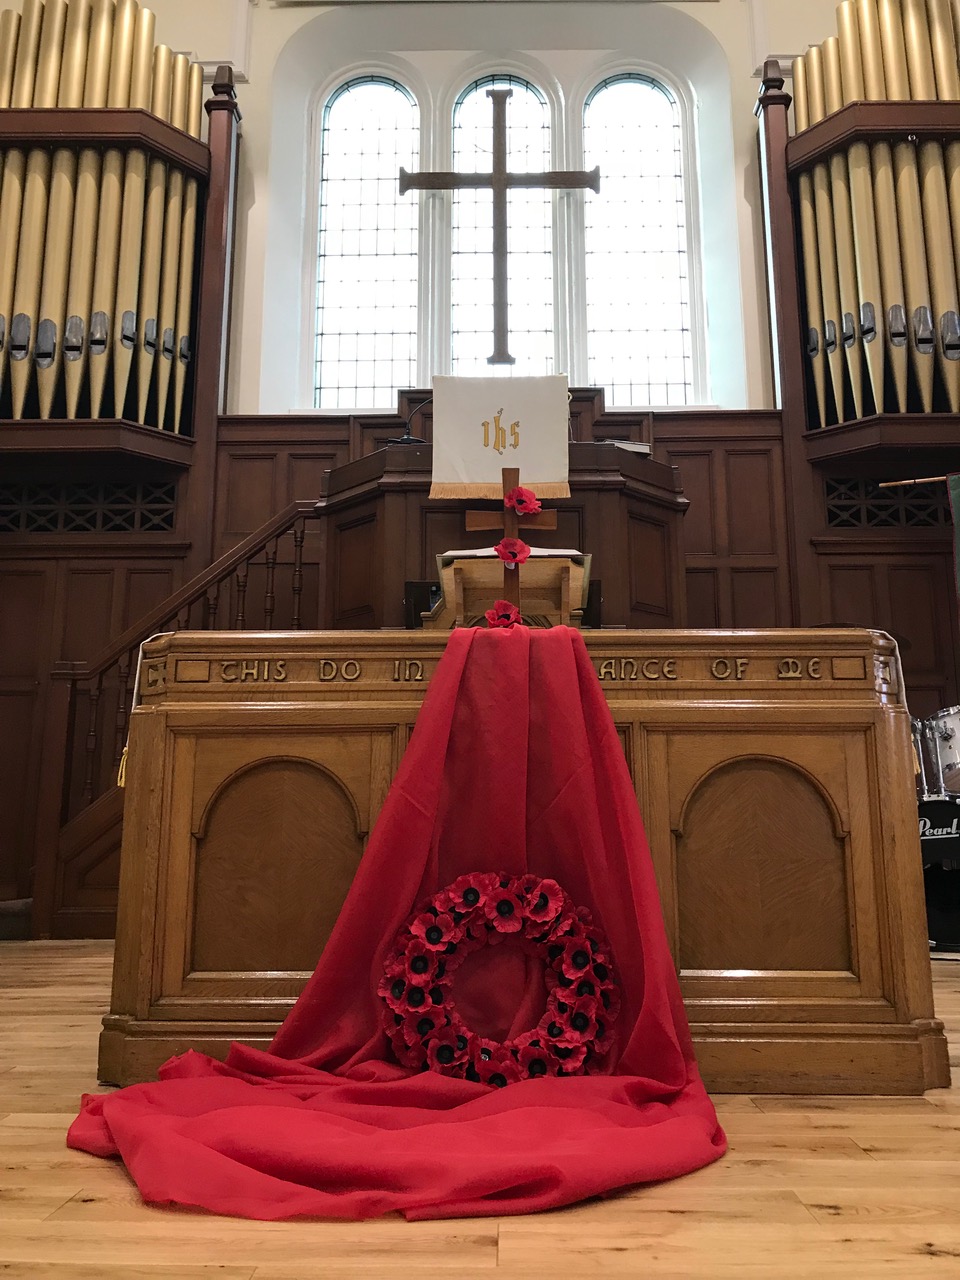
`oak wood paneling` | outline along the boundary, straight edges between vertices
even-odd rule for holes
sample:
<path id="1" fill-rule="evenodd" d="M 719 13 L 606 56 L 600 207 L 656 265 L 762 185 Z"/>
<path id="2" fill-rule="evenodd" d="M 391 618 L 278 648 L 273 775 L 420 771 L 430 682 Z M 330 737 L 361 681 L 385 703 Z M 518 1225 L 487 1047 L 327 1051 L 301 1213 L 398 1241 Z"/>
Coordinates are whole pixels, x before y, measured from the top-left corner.
<path id="1" fill-rule="evenodd" d="M 670 945 L 680 962 L 684 993 L 705 1078 L 716 1089 L 749 1086 L 763 1092 L 917 1092 L 945 1079 L 944 1043 L 932 1011 L 908 719 L 891 641 L 857 631 L 603 631 L 588 634 L 587 645 L 625 748 L 650 840 Z M 446 641 L 436 632 L 345 632 L 264 636 L 184 632 L 151 644 L 145 657 L 151 680 L 132 726 L 113 1005 L 101 1041 L 101 1074 L 118 1083 L 145 1077 L 173 1049 L 194 1045 L 221 1054 L 233 1038 L 264 1045 L 305 981 L 322 929 L 331 924 Z M 244 661 L 257 675 L 248 683 L 232 678 Z M 328 858 L 334 869 L 323 876 L 315 864 Z"/>
<path id="2" fill-rule="evenodd" d="M 341 784 L 313 763 L 299 759 L 268 759 L 232 776 L 215 796 L 196 839 L 192 942 L 187 971 L 231 972 L 244 969 L 312 971 L 334 923 L 363 852 L 355 811 Z M 262 838 L 265 828 L 273 833 L 268 844 Z"/>
<path id="3" fill-rule="evenodd" d="M 844 839 L 838 835 L 824 794 L 807 775 L 783 761 L 745 758 L 720 767 L 700 782 L 685 803 L 682 833 L 677 838 L 680 956 L 681 970 L 743 970 L 850 971 L 851 965 Z M 729 856 L 735 849 L 736 873 Z"/>

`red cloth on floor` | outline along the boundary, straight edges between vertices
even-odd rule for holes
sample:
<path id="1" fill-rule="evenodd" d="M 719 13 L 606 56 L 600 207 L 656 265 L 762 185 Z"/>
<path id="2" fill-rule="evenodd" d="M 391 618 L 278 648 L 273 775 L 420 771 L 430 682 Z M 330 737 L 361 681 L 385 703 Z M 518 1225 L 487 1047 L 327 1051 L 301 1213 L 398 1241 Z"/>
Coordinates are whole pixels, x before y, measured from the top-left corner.
<path id="1" fill-rule="evenodd" d="M 192 1051 L 163 1065 L 160 1081 L 85 1098 L 67 1144 L 96 1154 L 121 1156 L 146 1201 L 205 1207 L 219 1213 L 269 1220 L 303 1215 L 361 1218 L 398 1210 L 412 1219 L 528 1212 L 563 1205 L 619 1187 L 678 1176 L 719 1158 L 726 1142 L 697 1070 L 637 802 L 616 729 L 579 631 L 516 628 L 454 631 L 433 678 L 413 735 L 330 940 L 303 993 L 266 1053 L 236 1044 L 224 1064 Z M 377 986 L 395 936 L 420 901 L 469 871 L 530 872 L 556 879 L 578 906 L 588 907 L 609 940 L 623 1002 L 603 1074 L 525 1080 L 502 1089 L 398 1066 L 381 1029 Z M 459 1010 L 474 1029 L 512 1035 L 534 1024 L 543 1001 L 540 967 L 520 951 L 503 943 L 476 953 L 456 992 Z"/>

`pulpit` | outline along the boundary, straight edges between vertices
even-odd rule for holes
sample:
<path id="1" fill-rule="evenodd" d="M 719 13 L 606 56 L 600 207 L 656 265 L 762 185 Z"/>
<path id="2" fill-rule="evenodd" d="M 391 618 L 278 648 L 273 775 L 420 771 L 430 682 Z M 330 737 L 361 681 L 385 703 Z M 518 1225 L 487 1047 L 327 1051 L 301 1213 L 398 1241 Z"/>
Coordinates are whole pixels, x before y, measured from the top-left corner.
<path id="1" fill-rule="evenodd" d="M 456 548 L 470 549 L 490 546 L 490 532 L 466 532 L 463 500 L 429 500 L 433 451 L 429 445 L 392 445 L 328 473 L 324 492 L 327 504 L 326 563 L 327 596 L 323 612 L 327 625 L 340 630 L 404 626 L 404 582 L 438 580 L 437 556 Z M 537 546 L 584 549 L 592 554 L 591 580 L 600 583 L 602 624 L 638 628 L 683 626 L 686 618 L 681 529 L 687 504 L 676 469 L 613 443 L 570 443 L 570 499 L 549 500 L 558 513 L 557 530 L 536 532 Z M 502 508 L 502 502 L 489 502 L 490 509 Z"/>

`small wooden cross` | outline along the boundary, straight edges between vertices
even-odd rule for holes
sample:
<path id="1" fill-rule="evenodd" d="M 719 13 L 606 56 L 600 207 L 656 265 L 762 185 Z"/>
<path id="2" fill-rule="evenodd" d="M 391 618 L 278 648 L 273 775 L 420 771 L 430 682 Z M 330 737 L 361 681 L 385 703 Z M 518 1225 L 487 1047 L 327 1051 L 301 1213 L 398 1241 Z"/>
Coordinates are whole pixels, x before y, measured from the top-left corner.
<path id="1" fill-rule="evenodd" d="M 520 517 L 515 509 L 504 506 L 501 511 L 467 511 L 465 515 L 467 532 L 473 532 L 502 529 L 505 538 L 518 538 L 520 530 Z M 520 608 L 520 567 L 504 564 L 503 575 L 504 581 L 502 598 Z M 523 530 L 534 529 L 555 530 L 557 526 L 557 513 L 555 509 L 536 513 L 523 517 Z M 503 498 L 520 484 L 520 468 L 502 468 Z"/>

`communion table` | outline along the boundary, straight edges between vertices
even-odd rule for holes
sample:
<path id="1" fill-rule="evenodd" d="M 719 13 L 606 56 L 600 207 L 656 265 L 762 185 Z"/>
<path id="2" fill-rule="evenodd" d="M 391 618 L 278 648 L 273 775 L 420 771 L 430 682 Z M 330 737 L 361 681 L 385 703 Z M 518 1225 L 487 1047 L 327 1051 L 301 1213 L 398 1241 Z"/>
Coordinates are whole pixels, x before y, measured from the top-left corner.
<path id="1" fill-rule="evenodd" d="M 705 1082 L 718 1092 L 912 1094 L 949 1083 L 946 1040 L 933 1011 L 909 725 L 895 645 L 885 634 L 857 630 L 613 631 L 585 632 L 586 642 L 619 731 L 650 839 L 667 927 Z M 178 633 L 144 646 L 140 706 L 132 713 L 113 992 L 100 1043 L 99 1077 L 119 1085 L 149 1079 L 168 1056 L 192 1047 L 222 1057 L 233 1038 L 265 1048 L 312 970 L 331 930 L 447 639 L 439 632 L 339 631 L 314 633 Z"/>

